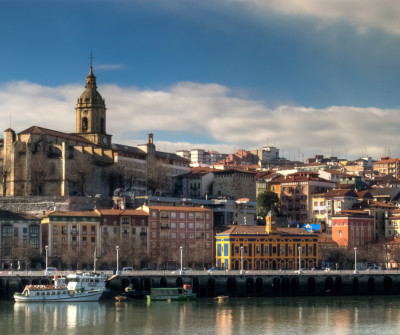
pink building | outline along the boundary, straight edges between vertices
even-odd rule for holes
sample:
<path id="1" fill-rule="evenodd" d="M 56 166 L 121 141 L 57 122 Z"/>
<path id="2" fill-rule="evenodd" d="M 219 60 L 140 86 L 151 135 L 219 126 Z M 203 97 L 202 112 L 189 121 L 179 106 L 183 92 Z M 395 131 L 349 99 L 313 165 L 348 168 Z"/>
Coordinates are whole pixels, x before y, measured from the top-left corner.
<path id="1" fill-rule="evenodd" d="M 344 213 L 332 216 L 332 240 L 336 242 L 343 247 L 355 247 L 368 245 L 375 240 L 375 229 L 374 218 L 367 213 L 362 211 L 346 211 Z"/>
<path id="2" fill-rule="evenodd" d="M 181 251 L 183 260 L 183 267 L 202 268 L 213 264 L 214 254 L 213 223 L 213 214 L 212 210 L 198 207 L 158 206 L 148 206 L 144 205 L 139 209 L 149 214 L 148 239 L 148 245 L 149 267 L 153 268 L 170 269 L 176 269 L 180 268 Z"/>

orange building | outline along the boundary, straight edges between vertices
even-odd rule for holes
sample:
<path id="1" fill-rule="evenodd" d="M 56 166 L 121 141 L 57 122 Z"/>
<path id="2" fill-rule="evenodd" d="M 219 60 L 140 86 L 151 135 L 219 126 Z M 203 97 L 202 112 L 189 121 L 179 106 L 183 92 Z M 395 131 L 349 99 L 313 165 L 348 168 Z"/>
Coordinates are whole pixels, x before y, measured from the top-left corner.
<path id="1" fill-rule="evenodd" d="M 363 211 L 345 211 L 340 214 L 332 216 L 332 240 L 333 240 L 343 247 L 352 247 L 363 246 L 369 244 L 375 240 L 375 229 L 374 218 Z"/>

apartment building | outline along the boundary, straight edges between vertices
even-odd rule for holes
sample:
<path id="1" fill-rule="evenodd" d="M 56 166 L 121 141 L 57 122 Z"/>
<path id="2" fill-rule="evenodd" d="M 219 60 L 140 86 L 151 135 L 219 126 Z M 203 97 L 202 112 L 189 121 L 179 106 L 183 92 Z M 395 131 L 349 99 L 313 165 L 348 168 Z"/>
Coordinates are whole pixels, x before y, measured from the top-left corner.
<path id="1" fill-rule="evenodd" d="M 212 210 L 200 207 L 162 206 L 149 206 L 145 205 L 138 208 L 149 215 L 148 236 L 148 249 L 149 265 L 151 268 L 174 269 L 178 268 L 180 264 L 181 251 L 184 264 L 184 267 L 189 267 L 202 268 L 213 264 L 214 251 L 213 216 Z"/>

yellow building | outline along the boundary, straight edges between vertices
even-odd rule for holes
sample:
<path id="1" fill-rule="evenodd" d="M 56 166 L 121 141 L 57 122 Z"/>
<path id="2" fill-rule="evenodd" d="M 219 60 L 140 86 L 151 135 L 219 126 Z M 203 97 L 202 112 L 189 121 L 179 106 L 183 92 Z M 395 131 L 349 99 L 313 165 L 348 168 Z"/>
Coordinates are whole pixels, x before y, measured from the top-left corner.
<path id="1" fill-rule="evenodd" d="M 67 212 L 57 211 L 48 214 L 42 221 L 42 225 L 43 243 L 48 247 L 47 255 L 50 262 L 49 265 L 53 266 L 60 267 L 62 263 L 69 265 L 70 267 L 74 266 L 78 263 L 93 264 L 94 252 L 98 253 L 101 249 L 100 240 L 100 220 L 101 214 L 97 212 L 75 211 L 71 211 Z"/>
<path id="2" fill-rule="evenodd" d="M 309 269 L 318 266 L 318 235 L 309 233 L 299 228 L 276 228 L 274 217 L 269 216 L 266 220 L 266 226 L 247 226 L 243 225 L 231 226 L 223 232 L 216 235 L 216 266 L 232 270 L 265 270 L 286 269 L 293 270 L 298 269 L 299 265 L 299 255 L 300 254 L 301 269 Z"/>

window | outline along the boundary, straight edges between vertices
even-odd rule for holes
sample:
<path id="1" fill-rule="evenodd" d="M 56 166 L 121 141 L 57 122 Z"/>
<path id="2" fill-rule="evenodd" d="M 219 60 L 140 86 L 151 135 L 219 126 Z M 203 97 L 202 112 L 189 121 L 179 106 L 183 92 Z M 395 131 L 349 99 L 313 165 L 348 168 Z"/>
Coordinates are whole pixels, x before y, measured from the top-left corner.
<path id="1" fill-rule="evenodd" d="M 195 228 L 194 227 L 194 223 L 193 222 L 189 222 L 188 224 L 188 228 L 191 229 Z"/>
<path id="2" fill-rule="evenodd" d="M 18 237 L 18 227 L 14 227 L 14 237 Z"/>
<path id="3" fill-rule="evenodd" d="M 172 222 L 171 224 L 171 228 L 176 229 L 176 222 Z"/>
<path id="4" fill-rule="evenodd" d="M 82 239 L 82 243 L 85 247 L 87 244 L 87 240 L 85 235 Z"/>
<path id="5" fill-rule="evenodd" d="M 123 217 L 122 220 L 122 224 L 125 225 L 129 224 L 130 222 L 129 217 Z"/>
<path id="6" fill-rule="evenodd" d="M 185 213 L 180 213 L 180 216 L 178 216 L 182 219 L 185 219 Z"/>
<path id="7" fill-rule="evenodd" d="M 194 238 L 194 233 L 189 233 L 189 238 Z"/>
<path id="8" fill-rule="evenodd" d="M 184 222 L 180 222 L 180 228 L 183 229 L 185 228 L 185 223 Z"/>
<path id="9" fill-rule="evenodd" d="M 171 218 L 176 218 L 176 212 L 171 212 Z"/>
<path id="10" fill-rule="evenodd" d="M 152 224 L 152 228 L 157 228 L 157 222 L 153 221 Z"/>
<path id="11" fill-rule="evenodd" d="M 204 219 L 204 214 L 202 213 L 196 213 L 196 219 L 201 220 L 199 219 Z"/>
<path id="12" fill-rule="evenodd" d="M 189 219 L 193 219 L 194 217 L 194 213 L 188 213 L 188 217 Z"/>
<path id="13" fill-rule="evenodd" d="M 116 234 L 118 234 L 118 228 L 116 227 L 113 228 L 113 233 Z"/>
<path id="14" fill-rule="evenodd" d="M 85 235 L 87 234 L 87 228 L 88 227 L 84 226 L 82 228 L 82 234 Z"/>
<path id="15" fill-rule="evenodd" d="M 96 227 L 95 226 L 91 226 L 91 235 L 95 235 L 96 233 L 96 228 L 95 230 Z"/>
<path id="16" fill-rule="evenodd" d="M 174 232 L 172 233 L 171 234 L 171 238 L 176 238 L 176 233 Z"/>
<path id="17" fill-rule="evenodd" d="M 152 217 L 155 218 L 157 217 L 157 212 L 155 211 L 152 212 Z"/>
<path id="18" fill-rule="evenodd" d="M 183 239 L 185 238 L 185 233 L 180 233 L 180 238 Z"/>
<path id="19" fill-rule="evenodd" d="M 339 230 L 339 237 L 342 237 L 342 230 Z"/>
<path id="20" fill-rule="evenodd" d="M 63 235 L 67 234 L 66 227 L 67 226 L 62 226 L 62 234 L 65 234 Z"/>

